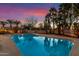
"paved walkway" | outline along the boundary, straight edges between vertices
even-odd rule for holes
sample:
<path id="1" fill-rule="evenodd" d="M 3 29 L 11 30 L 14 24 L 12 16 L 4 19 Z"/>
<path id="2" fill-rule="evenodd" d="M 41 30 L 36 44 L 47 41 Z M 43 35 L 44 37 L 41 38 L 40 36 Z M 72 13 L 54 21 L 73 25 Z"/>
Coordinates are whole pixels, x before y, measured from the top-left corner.
<path id="1" fill-rule="evenodd" d="M 0 55 L 1 55 L 5 56 L 3 55 L 8 56 L 12 56 L 19 55 L 18 49 L 17 49 L 15 45 L 10 38 L 12 36 L 10 35 L 6 35 L 8 34 L 4 35 L 0 35 L 0 49 L 1 47 L 0 51 Z"/>

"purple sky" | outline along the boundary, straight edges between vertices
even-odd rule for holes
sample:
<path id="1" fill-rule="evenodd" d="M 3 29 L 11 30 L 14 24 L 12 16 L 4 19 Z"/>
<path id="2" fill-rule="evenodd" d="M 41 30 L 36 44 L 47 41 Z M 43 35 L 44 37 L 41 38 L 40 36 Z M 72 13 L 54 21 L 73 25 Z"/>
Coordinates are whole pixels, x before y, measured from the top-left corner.
<path id="1" fill-rule="evenodd" d="M 0 4 L 0 20 L 11 19 L 21 19 L 19 20 L 26 19 L 29 15 L 29 17 L 32 16 L 36 17 L 38 20 L 43 20 L 45 15 L 48 13 L 48 9 L 52 7 L 58 8 L 59 6 L 59 4 L 49 3 L 34 3 L 36 4 L 32 3 L 12 3 L 4 4 L 6 3 L 2 4 L 4 3 Z"/>

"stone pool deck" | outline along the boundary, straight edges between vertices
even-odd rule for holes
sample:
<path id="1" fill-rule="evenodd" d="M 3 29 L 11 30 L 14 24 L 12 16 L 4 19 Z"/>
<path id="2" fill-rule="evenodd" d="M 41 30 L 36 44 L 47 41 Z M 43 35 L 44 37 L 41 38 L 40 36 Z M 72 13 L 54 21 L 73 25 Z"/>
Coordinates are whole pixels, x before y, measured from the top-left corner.
<path id="1" fill-rule="evenodd" d="M 12 42 L 11 38 L 10 40 L 11 36 L 12 35 L 6 34 L 0 34 L 0 56 L 16 56 L 14 55 L 18 56 L 19 54 L 18 50 L 15 45 L 14 42 Z"/>
<path id="2" fill-rule="evenodd" d="M 73 56 L 79 56 L 79 38 L 74 38 L 65 36 L 59 35 L 46 34 L 37 34 L 35 35 L 46 36 L 52 38 L 52 37 L 56 38 L 60 38 L 69 40 L 73 42 L 74 43 L 74 47 L 72 48 L 71 53 L 70 55 Z M 34 34 L 35 34 L 35 33 L 34 32 Z"/>
<path id="3" fill-rule="evenodd" d="M 0 56 L 19 56 L 20 55 L 18 49 L 17 49 L 15 44 L 11 39 L 11 35 L 9 34 L 2 34 L 4 35 L 0 34 Z M 48 34 L 50 35 L 44 34 L 37 34 L 37 35 L 51 37 L 60 38 L 67 39 L 73 42 L 74 43 L 74 47 L 73 47 L 71 52 L 71 56 L 79 56 L 79 39 L 77 38 L 73 38 L 64 36 L 56 35 L 52 35 Z M 34 32 L 34 34 L 35 34 L 35 33 Z"/>

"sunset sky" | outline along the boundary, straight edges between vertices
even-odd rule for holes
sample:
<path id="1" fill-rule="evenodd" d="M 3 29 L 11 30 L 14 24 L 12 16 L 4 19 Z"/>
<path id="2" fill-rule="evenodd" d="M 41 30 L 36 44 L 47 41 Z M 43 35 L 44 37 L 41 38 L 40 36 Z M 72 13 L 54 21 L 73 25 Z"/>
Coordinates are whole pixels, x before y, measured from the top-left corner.
<path id="1" fill-rule="evenodd" d="M 59 4 L 43 3 L 44 4 L 39 3 L 33 4 L 35 3 L 29 3 L 23 4 L 25 3 L 21 4 L 23 3 L 18 3 L 14 4 L 10 3 L 11 4 L 0 4 L 0 20 L 11 19 L 15 19 L 22 20 L 28 18 L 26 17 L 31 17 L 32 16 L 36 18 L 38 19 L 36 20 L 44 20 L 44 16 L 48 13 L 48 9 L 51 7 L 53 7 L 58 8 L 59 6 Z"/>

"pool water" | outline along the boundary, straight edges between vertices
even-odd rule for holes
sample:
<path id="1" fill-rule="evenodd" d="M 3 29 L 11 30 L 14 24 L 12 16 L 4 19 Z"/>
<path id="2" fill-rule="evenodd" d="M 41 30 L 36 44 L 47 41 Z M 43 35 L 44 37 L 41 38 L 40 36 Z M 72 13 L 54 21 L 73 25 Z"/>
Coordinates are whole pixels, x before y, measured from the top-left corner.
<path id="1" fill-rule="evenodd" d="M 74 43 L 73 43 L 70 41 L 65 39 L 51 38 L 40 36 L 32 34 L 23 34 L 21 35 L 17 34 L 19 35 L 15 34 L 17 35 L 13 35 L 11 39 L 15 42 L 16 46 L 18 49 L 20 53 L 20 55 L 25 56 L 69 56 L 71 52 L 72 46 L 73 48 Z"/>

